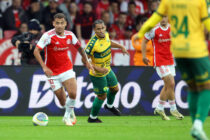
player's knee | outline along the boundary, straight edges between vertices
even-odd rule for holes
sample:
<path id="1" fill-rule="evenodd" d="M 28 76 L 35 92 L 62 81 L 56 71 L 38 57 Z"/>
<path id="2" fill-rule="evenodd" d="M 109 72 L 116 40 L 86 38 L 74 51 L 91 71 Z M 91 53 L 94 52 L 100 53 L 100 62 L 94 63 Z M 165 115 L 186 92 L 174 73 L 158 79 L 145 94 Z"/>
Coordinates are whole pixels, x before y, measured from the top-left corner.
<path id="1" fill-rule="evenodd" d="M 206 90 L 210 90 L 210 84 L 208 83 L 205 83 L 197 85 L 198 92 L 199 91 Z"/>
<path id="2" fill-rule="evenodd" d="M 174 79 L 170 77 L 166 77 L 168 78 L 164 79 L 164 83 L 166 88 L 169 89 L 174 89 L 175 85 Z"/>
<path id="3" fill-rule="evenodd" d="M 110 88 L 110 92 L 115 94 L 119 91 L 119 87 L 118 86 L 114 88 Z"/>
<path id="4" fill-rule="evenodd" d="M 103 100 L 107 99 L 106 98 L 106 94 L 100 94 L 102 95 L 97 95 L 98 99 Z"/>
<path id="5" fill-rule="evenodd" d="M 63 100 L 64 101 L 60 101 L 60 105 L 63 106 L 65 106 L 65 101 Z"/>
<path id="6" fill-rule="evenodd" d="M 197 87 L 196 86 L 195 82 L 187 82 L 188 86 L 190 91 L 198 91 Z"/>
<path id="7" fill-rule="evenodd" d="M 168 88 L 174 89 L 175 85 L 175 84 L 174 80 L 170 80 L 168 83 Z"/>
<path id="8" fill-rule="evenodd" d="M 76 92 L 70 92 L 69 95 L 70 98 L 72 99 L 76 99 Z"/>

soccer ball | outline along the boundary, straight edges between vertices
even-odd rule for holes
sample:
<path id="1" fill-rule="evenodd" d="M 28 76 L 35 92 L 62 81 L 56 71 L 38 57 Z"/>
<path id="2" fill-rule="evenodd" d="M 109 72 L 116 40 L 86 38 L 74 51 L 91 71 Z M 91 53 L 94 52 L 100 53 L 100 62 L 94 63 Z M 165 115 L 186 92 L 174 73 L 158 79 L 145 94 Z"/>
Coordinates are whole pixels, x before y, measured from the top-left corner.
<path id="1" fill-rule="evenodd" d="M 48 118 L 47 114 L 46 114 L 42 112 L 37 112 L 39 113 L 36 113 L 33 117 L 32 121 L 35 126 L 46 126 L 48 123 Z"/>

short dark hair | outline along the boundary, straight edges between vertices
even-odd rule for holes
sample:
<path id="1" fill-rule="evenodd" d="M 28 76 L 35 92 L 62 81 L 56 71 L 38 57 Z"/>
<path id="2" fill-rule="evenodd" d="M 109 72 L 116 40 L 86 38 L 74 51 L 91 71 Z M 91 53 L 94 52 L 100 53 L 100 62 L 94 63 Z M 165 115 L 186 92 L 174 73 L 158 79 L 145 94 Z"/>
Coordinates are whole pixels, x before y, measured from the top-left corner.
<path id="1" fill-rule="evenodd" d="M 97 27 L 96 26 L 96 24 L 105 24 L 103 20 L 99 19 L 97 20 L 95 20 L 93 24 L 93 28 Z"/>
<path id="2" fill-rule="evenodd" d="M 136 7 L 136 3 L 133 1 L 131 1 L 127 4 L 130 5 L 135 5 Z"/>
<path id="3" fill-rule="evenodd" d="M 54 21 L 56 18 L 60 19 L 64 18 L 67 22 L 66 16 L 62 13 L 58 13 L 54 15 Z"/>

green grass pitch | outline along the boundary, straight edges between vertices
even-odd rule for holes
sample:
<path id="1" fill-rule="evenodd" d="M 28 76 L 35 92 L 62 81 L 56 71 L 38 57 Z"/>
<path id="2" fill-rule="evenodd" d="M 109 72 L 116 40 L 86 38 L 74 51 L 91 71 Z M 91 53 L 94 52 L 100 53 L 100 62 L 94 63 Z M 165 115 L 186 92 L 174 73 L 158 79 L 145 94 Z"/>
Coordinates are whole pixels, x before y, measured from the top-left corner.
<path id="1" fill-rule="evenodd" d="M 116 117 L 100 116 L 100 118 L 104 123 L 98 124 L 91 124 L 87 123 L 87 117 L 77 117 L 77 123 L 74 127 L 69 127 L 65 126 L 62 122 L 62 118 L 60 115 L 59 117 L 49 116 L 49 121 L 48 126 L 44 127 L 40 126 L 33 126 L 32 121 L 32 117 L 9 117 L 5 116 L 0 118 L 0 140 L 55 140 L 193 140 L 189 134 L 191 127 L 191 122 L 190 117 L 185 117 L 184 120 L 175 120 L 175 118 L 169 117 L 172 119 L 169 121 L 164 121 L 158 116 L 126 116 Z M 205 123 L 204 130 L 210 138 L 210 117 L 208 117 Z"/>

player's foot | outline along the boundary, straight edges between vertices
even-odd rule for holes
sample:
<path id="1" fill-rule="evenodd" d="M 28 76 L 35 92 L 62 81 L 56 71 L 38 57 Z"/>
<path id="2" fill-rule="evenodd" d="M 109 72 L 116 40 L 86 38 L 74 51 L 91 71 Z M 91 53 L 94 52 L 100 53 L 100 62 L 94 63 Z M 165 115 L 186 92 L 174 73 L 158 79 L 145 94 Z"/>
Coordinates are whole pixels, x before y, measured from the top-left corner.
<path id="1" fill-rule="evenodd" d="M 105 104 L 104 108 L 108 110 L 114 114 L 114 115 L 119 116 L 121 115 L 121 113 L 118 109 L 113 106 L 114 107 L 110 108 Z"/>
<path id="2" fill-rule="evenodd" d="M 162 118 L 162 120 L 169 120 L 171 119 L 167 116 L 166 115 L 164 111 L 165 110 L 160 110 L 156 108 L 154 111 L 155 116 L 156 115 L 160 115 Z"/>
<path id="3" fill-rule="evenodd" d="M 93 119 L 89 117 L 88 120 L 89 123 L 101 123 L 103 122 L 99 119 L 98 118 L 94 119 Z"/>
<path id="4" fill-rule="evenodd" d="M 199 129 L 195 127 L 194 126 L 191 130 L 191 134 L 194 139 L 195 137 L 195 140 L 209 140 L 206 135 L 204 131 L 201 129 Z"/>
<path id="5" fill-rule="evenodd" d="M 63 117 L 63 121 L 66 126 L 73 126 L 72 122 L 71 122 L 70 118 Z"/>
<path id="6" fill-rule="evenodd" d="M 70 119 L 73 125 L 75 125 L 77 121 L 74 111 L 72 111 L 70 115 Z"/>
<path id="7" fill-rule="evenodd" d="M 176 119 L 181 120 L 185 117 L 177 110 L 172 111 L 170 110 L 171 115 L 175 117 Z"/>

